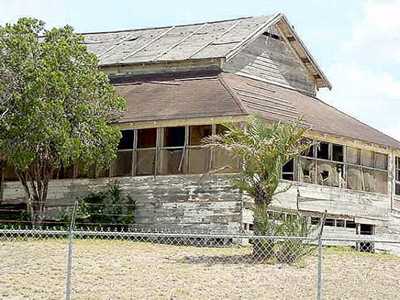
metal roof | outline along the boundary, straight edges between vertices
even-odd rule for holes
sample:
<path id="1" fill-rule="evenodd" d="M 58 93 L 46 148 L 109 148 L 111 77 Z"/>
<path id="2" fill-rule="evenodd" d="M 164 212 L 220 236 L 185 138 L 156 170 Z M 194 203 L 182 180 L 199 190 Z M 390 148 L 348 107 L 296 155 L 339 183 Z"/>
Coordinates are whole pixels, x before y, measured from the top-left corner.
<path id="1" fill-rule="evenodd" d="M 99 57 L 101 65 L 126 64 L 181 60 L 208 58 L 217 58 L 226 56 L 240 45 L 260 28 L 265 27 L 274 16 L 262 16 L 260 17 L 250 17 L 221 21 L 175 26 L 110 32 L 92 33 L 83 34 L 85 43 L 90 51 L 94 53 Z"/>

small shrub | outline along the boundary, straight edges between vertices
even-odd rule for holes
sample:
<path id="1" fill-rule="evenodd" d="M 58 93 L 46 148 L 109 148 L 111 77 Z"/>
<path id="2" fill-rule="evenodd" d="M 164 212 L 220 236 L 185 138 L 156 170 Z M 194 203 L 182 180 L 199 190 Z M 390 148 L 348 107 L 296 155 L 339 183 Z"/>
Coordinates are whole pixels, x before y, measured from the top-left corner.
<path id="1" fill-rule="evenodd" d="M 125 196 L 122 192 L 121 189 L 117 183 L 112 183 L 105 191 L 93 192 L 79 200 L 79 206 L 77 212 L 77 222 L 90 225 L 96 224 L 116 228 L 121 228 L 134 223 L 134 215 L 136 207 L 135 202 L 129 195 Z"/>

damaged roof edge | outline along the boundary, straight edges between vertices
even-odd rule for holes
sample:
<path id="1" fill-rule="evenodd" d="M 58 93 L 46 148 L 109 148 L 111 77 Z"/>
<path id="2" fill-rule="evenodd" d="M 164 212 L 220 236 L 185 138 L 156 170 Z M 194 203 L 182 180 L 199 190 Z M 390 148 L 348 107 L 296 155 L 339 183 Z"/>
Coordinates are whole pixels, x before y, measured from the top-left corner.
<path id="1" fill-rule="evenodd" d="M 330 82 L 316 61 L 299 36 L 295 30 L 293 25 L 290 24 L 287 18 L 284 14 L 280 14 L 280 19 L 284 22 L 287 27 L 287 28 L 292 34 L 298 42 L 301 47 L 304 51 L 307 57 L 311 63 L 313 67 L 323 80 L 324 84 L 318 87 L 327 87 L 330 91 L 332 88 L 332 86 Z"/>

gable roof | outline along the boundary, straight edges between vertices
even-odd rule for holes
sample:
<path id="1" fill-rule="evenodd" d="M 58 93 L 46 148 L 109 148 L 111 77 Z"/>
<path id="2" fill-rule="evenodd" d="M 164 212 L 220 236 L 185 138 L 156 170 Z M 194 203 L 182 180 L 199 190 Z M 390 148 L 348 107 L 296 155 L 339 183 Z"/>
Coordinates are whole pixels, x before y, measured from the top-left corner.
<path id="1" fill-rule="evenodd" d="M 315 78 L 317 87 L 331 87 L 330 83 L 308 51 L 283 14 L 277 14 L 268 16 L 248 17 L 220 21 L 163 27 L 107 32 L 89 33 L 83 34 L 85 43 L 89 50 L 97 55 L 102 66 L 152 63 L 217 58 L 228 60 L 232 58 L 251 42 L 273 25 L 277 24 L 281 32 L 296 54 Z"/>

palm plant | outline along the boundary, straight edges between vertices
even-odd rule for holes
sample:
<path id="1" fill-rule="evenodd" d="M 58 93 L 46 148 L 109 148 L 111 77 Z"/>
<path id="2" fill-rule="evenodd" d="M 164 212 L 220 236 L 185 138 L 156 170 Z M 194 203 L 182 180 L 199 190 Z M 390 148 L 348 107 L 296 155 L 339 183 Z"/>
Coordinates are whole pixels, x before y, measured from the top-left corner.
<path id="1" fill-rule="evenodd" d="M 234 156 L 240 159 L 242 163 L 242 167 L 238 175 L 232 178 L 232 185 L 254 198 L 254 215 L 255 233 L 259 235 L 271 234 L 273 230 L 271 224 L 268 220 L 267 210 L 272 201 L 273 197 L 288 190 L 290 185 L 279 187 L 282 169 L 285 164 L 296 157 L 311 146 L 311 141 L 304 137 L 308 129 L 301 125 L 301 121 L 283 123 L 281 122 L 269 123 L 257 116 L 252 116 L 243 124 L 223 124 L 227 129 L 224 133 L 206 138 L 205 142 L 210 146 L 224 149 L 230 152 Z M 257 245 L 257 248 L 262 247 L 259 251 L 270 252 L 270 251 L 261 245 Z"/>

